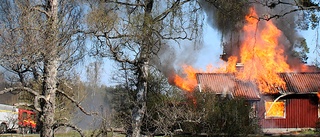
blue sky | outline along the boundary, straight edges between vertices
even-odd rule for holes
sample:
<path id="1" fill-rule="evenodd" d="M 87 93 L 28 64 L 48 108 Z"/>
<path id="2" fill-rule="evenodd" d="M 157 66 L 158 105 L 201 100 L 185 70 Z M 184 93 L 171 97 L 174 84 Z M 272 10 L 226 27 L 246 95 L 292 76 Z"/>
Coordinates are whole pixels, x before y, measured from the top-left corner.
<path id="1" fill-rule="evenodd" d="M 222 49 L 220 41 L 221 40 L 221 36 L 218 31 L 214 30 L 213 28 L 206 24 L 205 26 L 204 24 L 204 32 L 203 36 L 204 40 L 204 44 L 202 49 L 199 51 L 201 52 L 198 57 L 197 61 L 194 65 L 194 67 L 198 68 L 202 68 L 205 69 L 205 68 L 208 64 L 217 65 L 218 65 L 220 61 L 221 63 L 220 56 L 222 53 Z"/>
<path id="2" fill-rule="evenodd" d="M 205 24 L 204 26 L 204 30 L 203 34 L 204 42 L 203 48 L 199 51 L 197 52 L 200 52 L 195 63 L 194 62 L 193 67 L 200 69 L 205 69 L 208 64 L 217 65 L 222 61 L 219 59 L 221 52 L 222 54 L 222 48 L 220 45 L 220 41 L 221 35 L 215 30 L 211 27 L 209 25 Z M 115 71 L 114 63 L 108 59 L 104 59 L 104 67 L 102 71 L 101 72 L 101 83 L 106 85 L 108 86 L 117 84 L 110 81 L 110 80 L 112 76 Z M 85 72 L 82 73 L 85 74 Z"/>
<path id="3" fill-rule="evenodd" d="M 212 64 L 214 66 L 219 66 L 220 63 L 221 65 L 221 61 L 219 58 L 222 52 L 222 48 L 220 44 L 220 40 L 221 36 L 216 30 L 209 26 L 209 25 L 205 24 L 204 27 L 204 31 L 203 36 L 204 40 L 204 44 L 202 49 L 197 52 L 199 52 L 199 56 L 198 56 L 196 61 L 193 66 L 194 67 L 198 69 L 205 69 L 208 64 Z M 308 60 L 308 64 L 313 64 L 314 61 L 317 57 L 317 53 L 316 55 L 315 49 L 317 41 L 316 38 L 317 38 L 316 33 L 319 30 L 315 29 L 317 30 L 300 31 L 300 34 L 307 39 L 307 43 L 310 49 L 310 53 L 308 55 L 309 59 Z M 108 59 L 104 59 L 104 67 L 102 71 L 101 72 L 101 83 L 108 86 L 111 86 L 117 84 L 110 81 L 111 77 L 115 71 L 114 63 Z M 85 71 L 81 73 L 85 74 Z"/>
<path id="4" fill-rule="evenodd" d="M 309 65 L 313 64 L 316 59 L 320 57 L 318 55 L 317 52 L 318 51 L 320 50 L 317 50 L 316 45 L 319 44 L 319 41 L 317 41 L 317 32 L 319 32 L 318 28 L 314 29 L 316 30 L 300 31 L 299 31 L 301 35 L 305 38 L 306 38 L 308 47 L 309 47 L 308 61 L 307 61 Z"/>

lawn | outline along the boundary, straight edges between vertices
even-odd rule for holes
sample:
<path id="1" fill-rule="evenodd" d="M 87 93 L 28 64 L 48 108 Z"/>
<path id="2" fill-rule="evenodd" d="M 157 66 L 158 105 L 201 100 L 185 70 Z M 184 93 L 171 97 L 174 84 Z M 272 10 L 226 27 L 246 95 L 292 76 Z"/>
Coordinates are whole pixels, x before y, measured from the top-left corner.
<path id="1" fill-rule="evenodd" d="M 41 135 L 37 134 L 19 134 L 11 133 L 13 134 L 9 133 L 11 134 L 0 134 L 0 137 L 38 137 Z M 71 132 L 67 133 L 58 133 L 53 136 L 57 137 L 80 137 L 80 135 L 78 133 L 74 132 Z M 111 131 L 109 134 L 108 132 L 108 137 L 125 137 L 125 135 L 117 133 L 113 133 L 113 135 L 112 135 Z M 87 133 L 86 136 L 90 136 L 90 133 Z"/>

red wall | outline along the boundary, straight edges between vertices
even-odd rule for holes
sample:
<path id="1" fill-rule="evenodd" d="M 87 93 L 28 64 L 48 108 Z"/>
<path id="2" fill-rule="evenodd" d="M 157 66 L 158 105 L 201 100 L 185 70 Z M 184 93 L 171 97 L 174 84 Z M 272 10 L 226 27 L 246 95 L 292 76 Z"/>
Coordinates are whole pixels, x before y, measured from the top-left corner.
<path id="1" fill-rule="evenodd" d="M 313 96 L 309 95 L 297 96 L 299 95 L 296 95 L 282 99 L 286 101 L 286 117 L 284 118 L 269 118 L 265 119 L 265 114 L 264 116 L 265 111 L 264 104 L 264 99 L 261 100 L 258 104 L 258 116 L 260 119 L 260 123 L 263 129 L 264 128 L 314 128 L 315 124 L 318 119 L 318 104 L 317 100 L 318 99 Z"/>

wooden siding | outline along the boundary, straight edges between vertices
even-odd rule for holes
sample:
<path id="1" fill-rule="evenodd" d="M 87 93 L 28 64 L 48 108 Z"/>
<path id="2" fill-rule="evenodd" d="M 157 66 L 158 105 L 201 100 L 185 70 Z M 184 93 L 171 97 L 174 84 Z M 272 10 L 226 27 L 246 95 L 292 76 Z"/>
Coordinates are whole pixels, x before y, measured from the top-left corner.
<path id="1" fill-rule="evenodd" d="M 258 115 L 260 118 L 260 123 L 263 129 L 264 128 L 314 128 L 317 120 L 318 120 L 318 105 L 317 98 L 314 97 L 314 95 L 295 95 L 282 99 L 286 101 L 285 107 L 286 105 L 285 112 L 285 118 L 265 118 L 264 112 L 265 114 L 264 101 L 266 100 L 262 99 L 258 104 L 258 106 L 259 110 Z"/>

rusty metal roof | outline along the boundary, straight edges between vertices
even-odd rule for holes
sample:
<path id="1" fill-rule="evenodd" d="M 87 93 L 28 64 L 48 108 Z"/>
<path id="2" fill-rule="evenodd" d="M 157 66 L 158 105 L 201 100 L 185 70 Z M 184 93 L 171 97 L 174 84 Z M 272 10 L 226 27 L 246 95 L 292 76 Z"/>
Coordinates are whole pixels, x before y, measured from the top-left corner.
<path id="1" fill-rule="evenodd" d="M 230 93 L 234 96 L 239 97 L 243 97 L 249 99 L 255 100 L 260 99 L 258 91 L 255 85 L 249 82 L 240 81 L 235 78 L 234 74 L 230 73 L 199 73 L 195 76 L 197 76 L 197 80 L 201 90 L 204 91 L 209 92 L 213 92 L 217 94 L 223 94 Z"/>
<path id="2" fill-rule="evenodd" d="M 301 72 L 299 73 L 279 73 L 279 75 L 286 83 L 286 88 L 288 88 L 284 90 L 287 92 L 302 93 L 314 92 L 318 92 L 320 88 L 320 72 Z"/>
<path id="3" fill-rule="evenodd" d="M 260 99 L 260 98 L 259 94 L 258 89 L 255 84 L 254 84 L 250 82 L 246 82 L 238 80 L 237 81 L 237 85 L 234 91 L 233 90 L 233 95 L 237 97 L 241 97 L 249 99 Z"/>
<path id="4" fill-rule="evenodd" d="M 238 80 L 233 73 L 197 73 L 196 75 L 199 86 L 202 91 L 206 91 L 213 92 L 219 94 L 230 93 L 236 97 L 243 97 L 249 99 L 260 99 L 260 93 L 258 89 L 255 84 L 255 83 Z M 279 75 L 286 83 L 286 87 L 285 92 L 300 93 L 318 92 L 320 89 L 320 72 L 303 72 L 295 73 L 292 72 L 288 73 L 279 73 Z"/>
<path id="5" fill-rule="evenodd" d="M 200 73 L 198 74 L 197 75 L 197 80 L 199 85 L 200 83 L 200 88 L 203 90 L 209 90 L 211 91 L 219 94 L 223 92 L 228 92 L 236 86 L 234 75 L 226 73 Z"/>

